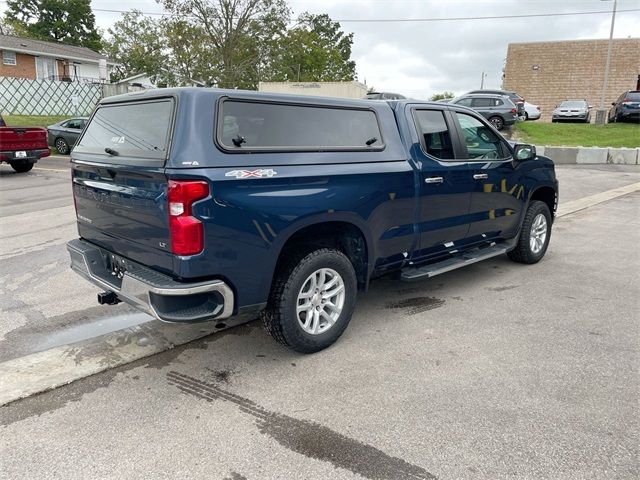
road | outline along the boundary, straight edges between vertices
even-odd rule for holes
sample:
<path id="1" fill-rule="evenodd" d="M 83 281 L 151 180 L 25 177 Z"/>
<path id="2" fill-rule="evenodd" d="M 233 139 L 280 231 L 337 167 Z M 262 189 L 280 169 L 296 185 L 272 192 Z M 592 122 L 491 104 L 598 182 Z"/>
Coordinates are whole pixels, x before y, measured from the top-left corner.
<path id="1" fill-rule="evenodd" d="M 374 282 L 370 291 L 361 295 L 350 327 L 335 346 L 318 354 L 303 357 L 277 345 L 253 322 L 11 404 L 0 409 L 0 478 L 103 478 L 324 479 L 328 478 L 553 479 L 634 479 L 639 477 L 639 351 L 640 193 L 632 193 L 562 218 L 555 224 L 550 248 L 543 262 L 533 266 L 516 265 L 500 257 L 412 285 L 388 277 Z M 18 176 L 0 167 L 1 196 L 0 299 L 3 319 L 0 352 L 4 360 L 148 319 L 123 307 L 95 307 L 95 289 L 68 271 L 64 242 L 75 235 L 66 163 L 48 159 L 27 175 Z M 626 166 L 559 167 L 562 202 L 640 181 L 640 169 Z"/>

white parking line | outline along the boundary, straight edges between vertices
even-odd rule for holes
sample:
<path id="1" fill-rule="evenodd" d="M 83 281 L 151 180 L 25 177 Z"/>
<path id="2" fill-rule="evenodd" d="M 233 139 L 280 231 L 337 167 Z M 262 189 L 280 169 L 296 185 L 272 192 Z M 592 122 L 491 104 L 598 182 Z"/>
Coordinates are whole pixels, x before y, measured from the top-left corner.
<path id="1" fill-rule="evenodd" d="M 558 218 L 583 210 L 590 207 L 607 201 L 636 191 L 640 190 L 640 182 L 631 184 L 582 198 L 559 205 L 557 215 Z"/>
<path id="2" fill-rule="evenodd" d="M 47 168 L 35 167 L 34 167 L 33 170 L 46 171 L 52 172 L 65 173 L 69 171 L 69 170 L 48 169 Z"/>

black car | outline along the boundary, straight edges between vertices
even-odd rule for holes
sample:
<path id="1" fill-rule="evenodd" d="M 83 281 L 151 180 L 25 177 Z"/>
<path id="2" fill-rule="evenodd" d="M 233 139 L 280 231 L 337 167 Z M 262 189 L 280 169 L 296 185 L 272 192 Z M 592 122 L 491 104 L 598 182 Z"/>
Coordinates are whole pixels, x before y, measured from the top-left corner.
<path id="1" fill-rule="evenodd" d="M 71 150 L 77 141 L 88 120 L 88 117 L 77 117 L 62 121 L 47 127 L 48 133 L 49 145 L 56 148 L 59 153 L 64 155 L 69 154 Z"/>
<path id="2" fill-rule="evenodd" d="M 467 95 L 472 94 L 482 94 L 503 95 L 508 96 L 511 101 L 516 105 L 518 112 L 517 112 L 519 117 L 525 117 L 525 99 L 513 91 L 501 90 L 495 90 L 483 89 L 481 90 L 475 90 L 467 93 Z"/>
<path id="3" fill-rule="evenodd" d="M 610 123 L 614 122 L 631 121 L 636 123 L 640 123 L 640 93 L 639 89 L 634 91 L 625 91 L 616 101 L 612 103 L 612 107 L 609 112 L 608 119 Z"/>

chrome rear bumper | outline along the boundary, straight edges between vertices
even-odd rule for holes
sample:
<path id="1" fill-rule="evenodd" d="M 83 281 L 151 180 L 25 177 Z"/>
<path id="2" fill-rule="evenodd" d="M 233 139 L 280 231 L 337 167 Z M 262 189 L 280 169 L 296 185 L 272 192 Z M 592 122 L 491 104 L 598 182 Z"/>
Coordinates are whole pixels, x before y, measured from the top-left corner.
<path id="1" fill-rule="evenodd" d="M 80 239 L 76 239 L 67 243 L 71 261 L 71 268 L 86 279 L 99 287 L 115 293 L 119 299 L 163 321 L 172 322 L 195 322 L 227 318 L 233 315 L 234 297 L 232 289 L 222 280 L 193 283 L 180 283 L 168 276 L 155 271 L 135 262 L 126 260 L 127 269 L 120 277 L 114 276 L 107 266 L 105 256 L 112 253 Z"/>

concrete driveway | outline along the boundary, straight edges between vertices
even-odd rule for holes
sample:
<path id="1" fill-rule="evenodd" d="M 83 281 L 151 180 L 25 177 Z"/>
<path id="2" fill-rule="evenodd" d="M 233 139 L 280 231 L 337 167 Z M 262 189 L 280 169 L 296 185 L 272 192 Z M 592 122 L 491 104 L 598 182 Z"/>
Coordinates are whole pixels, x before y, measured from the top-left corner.
<path id="1" fill-rule="evenodd" d="M 374 282 L 370 291 L 361 295 L 351 325 L 336 346 L 315 355 L 300 356 L 276 344 L 253 322 L 1 407 L 0 412 L 0 478 L 144 478 L 285 479 L 297 478 L 440 479 L 634 479 L 639 477 L 639 368 L 640 193 L 634 192 L 563 217 L 555 225 L 548 256 L 536 266 L 521 266 L 500 257 L 412 285 L 388 277 Z M 0 261 L 0 288 L 3 316 L 0 353 L 9 360 L 58 344 L 88 338 L 117 327 L 146 321 L 125 309 L 94 306 L 95 290 L 68 271 L 64 242 L 75 235 L 66 166 L 43 162 L 29 175 L 18 177 L 0 168 L 2 223 Z M 562 201 L 569 201 L 639 181 L 640 171 L 632 166 L 585 167 L 559 167 Z M 69 349 L 74 361 L 80 362 L 87 351 Z"/>

